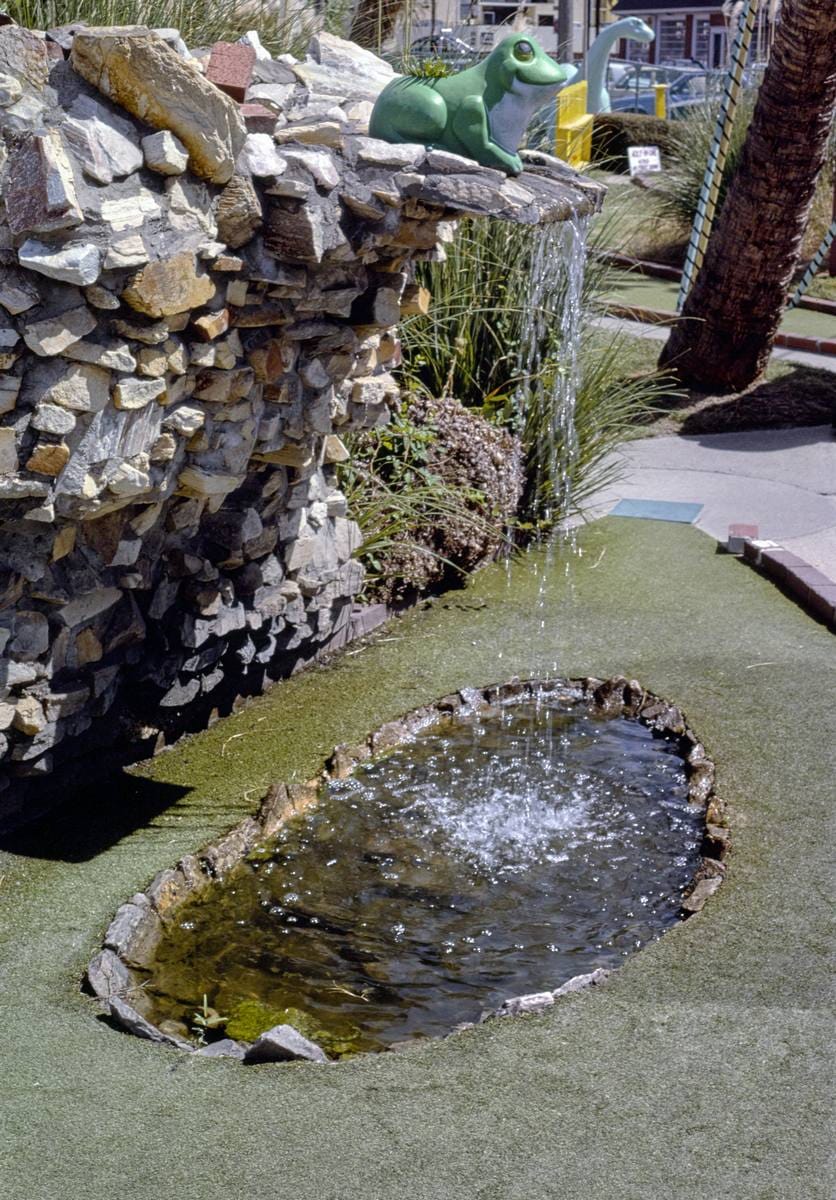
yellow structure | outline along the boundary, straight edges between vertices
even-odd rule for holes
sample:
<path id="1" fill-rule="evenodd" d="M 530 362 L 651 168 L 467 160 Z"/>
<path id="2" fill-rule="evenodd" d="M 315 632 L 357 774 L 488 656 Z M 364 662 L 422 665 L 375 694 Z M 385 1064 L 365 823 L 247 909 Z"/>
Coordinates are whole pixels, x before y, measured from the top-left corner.
<path id="1" fill-rule="evenodd" d="M 655 100 L 655 117 L 665 119 L 668 117 L 668 84 L 654 84 Z"/>
<path id="2" fill-rule="evenodd" d="M 555 133 L 555 155 L 576 168 L 584 168 L 591 160 L 592 131 L 594 116 L 587 111 L 587 82 L 584 81 L 564 87 L 558 94 L 557 99 Z"/>

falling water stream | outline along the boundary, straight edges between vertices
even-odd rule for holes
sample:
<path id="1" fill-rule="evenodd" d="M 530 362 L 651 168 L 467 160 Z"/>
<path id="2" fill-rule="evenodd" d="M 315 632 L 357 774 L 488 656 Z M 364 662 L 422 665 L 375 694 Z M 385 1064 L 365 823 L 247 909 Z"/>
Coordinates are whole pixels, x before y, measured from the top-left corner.
<path id="1" fill-rule="evenodd" d="M 575 423 L 575 414 L 580 381 L 579 351 L 583 316 L 583 296 L 588 218 L 576 216 L 569 220 L 540 227 L 534 231 L 529 280 L 518 360 L 518 386 L 515 400 L 524 431 L 536 424 L 538 435 L 538 477 L 533 483 L 544 492 L 543 517 L 547 526 L 571 510 L 572 476 L 579 448 Z"/>

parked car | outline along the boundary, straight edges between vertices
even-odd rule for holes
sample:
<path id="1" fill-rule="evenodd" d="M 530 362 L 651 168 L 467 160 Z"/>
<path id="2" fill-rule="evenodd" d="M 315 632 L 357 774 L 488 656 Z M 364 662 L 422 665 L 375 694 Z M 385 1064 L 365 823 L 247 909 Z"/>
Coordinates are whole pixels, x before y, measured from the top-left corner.
<path id="1" fill-rule="evenodd" d="M 450 33 L 443 32 L 438 34 L 426 36 L 416 39 L 410 45 L 409 56 L 418 62 L 434 59 L 440 59 L 456 70 L 462 69 L 474 62 L 477 56 L 476 51 L 466 42 Z"/>
<path id="2" fill-rule="evenodd" d="M 644 67 L 625 77 L 624 81 L 610 91 L 612 111 L 617 112 L 641 113 L 654 116 L 656 109 L 655 85 L 665 83 L 668 87 L 668 114 L 671 119 L 681 118 L 689 110 L 720 98 L 726 73 L 673 67 Z"/>

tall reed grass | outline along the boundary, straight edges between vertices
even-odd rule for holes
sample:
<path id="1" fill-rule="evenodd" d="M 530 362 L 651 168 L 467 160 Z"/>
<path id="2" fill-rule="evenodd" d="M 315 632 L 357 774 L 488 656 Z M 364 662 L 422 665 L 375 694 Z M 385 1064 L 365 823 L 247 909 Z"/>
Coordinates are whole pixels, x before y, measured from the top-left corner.
<path id="1" fill-rule="evenodd" d="M 537 231 L 495 220 L 464 222 L 443 263 L 424 264 L 418 272 L 434 298 L 429 315 L 408 318 L 401 330 L 404 351 L 403 380 L 405 387 L 453 397 L 522 436 L 527 485 L 520 517 L 521 526 L 536 532 L 573 514 L 565 511 L 566 497 L 574 510 L 611 476 L 615 468 L 611 452 L 645 422 L 656 401 L 671 392 L 671 379 L 656 373 L 638 378 L 627 376 L 620 365 L 622 335 L 602 335 L 595 322 L 608 286 L 609 272 L 596 253 L 596 246 L 609 244 L 620 217 L 617 208 L 611 217 L 598 219 L 591 232 L 583 290 L 584 327 L 580 349 L 580 378 L 575 416 L 576 446 L 571 454 L 563 444 L 549 379 L 565 367 L 569 348 L 561 345 L 560 318 L 561 292 L 554 294 L 546 315 L 548 334 L 541 361 L 545 387 L 526 389 L 520 371 L 520 353 L 531 297 L 531 259 Z M 568 487 L 559 485 L 554 464 L 569 471 Z"/>
<path id="2" fill-rule="evenodd" d="M 288 52 L 301 56 L 314 33 L 323 28 L 344 35 L 350 18 L 350 0 L 328 0 L 324 5 L 311 0 L 293 4 L 292 0 L 7 0 L 6 11 L 17 23 L 30 28 L 45 29 L 81 21 L 91 25 L 146 25 L 153 28 L 177 28 L 188 46 L 210 45 L 219 40 L 234 41 L 249 29 L 256 29 L 265 47 L 273 54 Z"/>

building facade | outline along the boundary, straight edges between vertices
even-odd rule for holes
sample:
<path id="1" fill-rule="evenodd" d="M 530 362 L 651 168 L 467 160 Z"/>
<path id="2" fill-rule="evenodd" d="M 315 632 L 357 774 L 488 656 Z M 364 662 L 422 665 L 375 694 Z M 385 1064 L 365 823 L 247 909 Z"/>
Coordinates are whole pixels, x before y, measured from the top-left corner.
<path id="1" fill-rule="evenodd" d="M 400 30 L 401 44 L 407 46 L 417 39 L 448 31 L 479 53 L 487 53 L 511 31 L 531 30 L 549 53 L 556 52 L 556 2 L 549 0 L 521 4 L 516 0 L 434 0 L 419 0 L 412 11 L 410 18 Z M 573 54 L 580 57 L 599 29 L 612 19 L 613 0 L 573 0 Z"/>
<path id="2" fill-rule="evenodd" d="M 710 69 L 721 69 L 726 67 L 729 47 L 736 25 L 723 13 L 723 5 L 717 0 L 617 0 L 611 9 L 614 20 L 630 16 L 640 16 L 656 33 L 655 41 L 648 45 L 624 40 L 618 45 L 617 56 L 635 61 L 654 63 L 682 63 L 692 60 Z M 770 12 L 776 5 L 762 4 L 753 44 L 752 59 L 762 61 L 767 57 L 770 31 Z"/>

